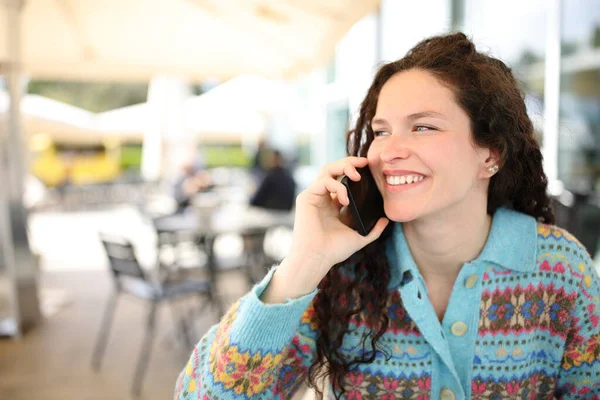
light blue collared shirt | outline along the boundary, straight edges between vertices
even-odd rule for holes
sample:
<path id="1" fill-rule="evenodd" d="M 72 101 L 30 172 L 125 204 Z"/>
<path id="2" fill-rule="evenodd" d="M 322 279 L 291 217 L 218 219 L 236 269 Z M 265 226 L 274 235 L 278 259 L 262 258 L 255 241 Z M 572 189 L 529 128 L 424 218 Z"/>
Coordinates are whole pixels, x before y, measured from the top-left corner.
<path id="1" fill-rule="evenodd" d="M 387 247 L 387 255 L 390 266 L 390 290 L 398 289 L 405 308 L 426 340 L 431 346 L 438 362 L 433 362 L 432 381 L 432 393 L 438 393 L 443 389 L 449 389 L 456 394 L 457 398 L 465 398 L 471 384 L 472 362 L 475 352 L 475 341 L 478 329 L 480 306 L 482 276 L 487 265 L 493 264 L 498 267 L 518 272 L 530 272 L 536 268 L 537 237 L 537 222 L 533 217 L 504 208 L 499 208 L 494 215 L 489 235 L 482 252 L 476 259 L 463 265 L 454 284 L 448 305 L 441 324 L 429 299 L 426 284 L 413 258 L 400 223 L 395 224 L 392 236 Z M 455 323 L 465 323 L 466 331 L 462 333 Z M 472 282 L 477 277 L 475 284 L 471 286 L 466 284 L 470 277 Z"/>

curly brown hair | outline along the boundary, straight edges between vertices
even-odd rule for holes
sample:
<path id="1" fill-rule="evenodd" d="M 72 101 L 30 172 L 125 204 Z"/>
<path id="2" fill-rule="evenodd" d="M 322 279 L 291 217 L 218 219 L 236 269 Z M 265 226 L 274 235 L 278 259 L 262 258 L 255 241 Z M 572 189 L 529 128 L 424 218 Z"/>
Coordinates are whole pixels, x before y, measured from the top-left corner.
<path id="1" fill-rule="evenodd" d="M 508 207 L 532 216 L 541 222 L 554 223 L 554 216 L 547 193 L 547 178 L 543 170 L 541 150 L 535 137 L 532 123 L 526 112 L 524 95 L 510 69 L 502 61 L 477 51 L 473 42 L 462 32 L 425 39 L 412 48 L 403 59 L 380 66 L 361 106 L 355 127 L 347 135 L 347 148 L 349 155 L 366 157 L 368 149 L 374 138 L 370 123 L 375 114 L 379 93 L 384 84 L 395 74 L 412 69 L 427 71 L 452 90 L 456 101 L 470 117 L 473 139 L 478 146 L 495 149 L 500 153 L 499 172 L 492 177 L 489 185 L 487 211 L 491 215 L 500 207 Z M 390 322 L 388 315 L 390 269 L 385 253 L 384 244 L 392 232 L 390 223 L 379 239 L 364 248 L 349 260 L 333 267 L 319 286 L 320 290 L 314 301 L 319 330 L 317 341 L 317 356 L 309 371 L 309 382 L 322 399 L 323 394 L 316 384 L 319 379 L 328 378 L 332 383 L 335 395 L 338 399 L 346 392 L 343 378 L 360 364 L 373 362 L 378 353 L 386 353 L 378 344 L 378 340 L 387 330 Z M 370 330 L 362 339 L 362 357 L 351 359 L 340 350 L 351 318 L 362 319 Z"/>

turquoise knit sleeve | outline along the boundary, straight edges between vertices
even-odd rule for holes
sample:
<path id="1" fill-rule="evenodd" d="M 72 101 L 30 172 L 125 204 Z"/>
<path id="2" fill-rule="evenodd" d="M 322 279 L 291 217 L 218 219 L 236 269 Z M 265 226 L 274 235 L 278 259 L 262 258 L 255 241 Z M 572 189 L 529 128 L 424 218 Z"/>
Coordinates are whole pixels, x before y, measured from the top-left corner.
<path id="1" fill-rule="evenodd" d="M 577 242 L 579 249 L 577 257 L 571 256 L 570 264 L 574 272 L 574 281 L 578 295 L 575 309 L 573 310 L 571 328 L 567 338 L 566 347 L 564 351 L 556 389 L 556 394 L 565 400 L 577 399 L 600 400 L 600 279 L 586 250 Z"/>
<path id="2" fill-rule="evenodd" d="M 234 304 L 218 324 L 212 327 L 195 348 L 186 367 L 178 377 L 174 400 L 209 399 L 260 399 L 289 398 L 302 384 L 314 359 L 316 334 L 316 326 L 312 304 L 316 291 L 301 298 L 287 301 L 283 304 L 269 305 L 262 303 L 259 297 L 269 283 L 274 269 L 246 295 Z"/>

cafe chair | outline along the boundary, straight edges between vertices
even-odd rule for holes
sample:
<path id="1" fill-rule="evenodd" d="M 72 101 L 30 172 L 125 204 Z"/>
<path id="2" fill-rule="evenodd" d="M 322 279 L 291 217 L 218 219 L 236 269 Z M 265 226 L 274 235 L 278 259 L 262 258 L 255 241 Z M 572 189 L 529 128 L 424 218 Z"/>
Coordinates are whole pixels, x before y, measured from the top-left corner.
<path id="1" fill-rule="evenodd" d="M 125 238 L 101 234 L 100 239 L 106 254 L 114 285 L 114 292 L 110 297 L 101 324 L 92 359 L 92 368 L 98 372 L 107 346 L 108 337 L 118 300 L 121 294 L 128 294 L 149 303 L 149 310 L 146 322 L 146 331 L 135 370 L 132 388 L 132 393 L 137 396 L 141 393 L 142 382 L 146 372 L 155 332 L 158 306 L 161 302 L 166 301 L 174 308 L 173 301 L 188 297 L 201 296 L 206 304 L 216 306 L 220 312 L 223 308 L 210 280 L 193 280 L 175 281 L 170 278 L 168 274 L 160 276 L 160 267 L 156 278 L 143 269 L 136 256 L 134 248 L 131 242 Z M 178 322 L 188 345 L 194 346 L 189 338 L 192 324 L 187 324 L 185 318 L 181 318 Z"/>
<path id="2" fill-rule="evenodd" d="M 597 228 L 600 226 L 600 206 L 591 202 L 586 195 L 575 194 L 565 191 L 564 195 L 552 198 L 552 206 L 556 219 L 556 225 L 566 229 L 580 241 L 592 257 L 597 256 L 600 239 L 600 229 Z"/>

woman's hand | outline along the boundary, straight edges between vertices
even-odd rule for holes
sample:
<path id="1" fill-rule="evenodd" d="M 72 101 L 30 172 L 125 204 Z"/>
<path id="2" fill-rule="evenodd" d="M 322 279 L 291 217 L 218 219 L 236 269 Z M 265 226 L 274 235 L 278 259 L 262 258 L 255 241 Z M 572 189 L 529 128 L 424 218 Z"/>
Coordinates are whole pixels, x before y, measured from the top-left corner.
<path id="1" fill-rule="evenodd" d="M 292 245 L 289 254 L 278 268 L 269 286 L 262 297 L 265 302 L 281 302 L 288 298 L 295 298 L 313 291 L 331 268 L 336 264 L 345 260 L 353 254 L 378 238 L 389 222 L 386 218 L 381 218 L 367 236 L 363 236 L 340 220 L 340 209 L 350 204 L 346 188 L 337 178 L 344 174 L 354 181 L 362 179 L 356 169 L 367 166 L 368 162 L 365 157 L 348 157 L 324 166 L 316 180 L 297 197 Z"/>

